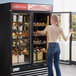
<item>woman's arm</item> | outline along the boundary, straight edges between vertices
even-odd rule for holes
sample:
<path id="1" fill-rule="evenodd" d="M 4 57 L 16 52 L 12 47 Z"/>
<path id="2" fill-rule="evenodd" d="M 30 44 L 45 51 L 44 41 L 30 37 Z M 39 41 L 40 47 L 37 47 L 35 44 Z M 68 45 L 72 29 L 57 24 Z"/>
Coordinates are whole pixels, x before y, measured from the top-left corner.
<path id="1" fill-rule="evenodd" d="M 45 35 L 48 30 L 48 26 L 42 31 L 38 31 L 40 30 L 36 31 L 36 34 L 41 35 Z"/>
<path id="2" fill-rule="evenodd" d="M 61 34 L 64 40 L 67 41 L 67 39 L 69 39 L 72 33 L 72 29 L 70 29 L 69 34 L 65 37 L 63 30 L 62 28 L 61 30 Z"/>

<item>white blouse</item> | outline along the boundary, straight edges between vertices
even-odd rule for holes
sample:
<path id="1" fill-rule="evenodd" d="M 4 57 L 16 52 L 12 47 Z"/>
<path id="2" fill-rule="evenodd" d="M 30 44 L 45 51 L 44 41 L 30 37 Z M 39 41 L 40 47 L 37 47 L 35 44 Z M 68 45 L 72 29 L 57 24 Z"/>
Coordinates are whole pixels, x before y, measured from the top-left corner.
<path id="1" fill-rule="evenodd" d="M 67 41 L 67 40 L 71 35 L 71 33 L 67 34 L 69 35 L 65 37 L 63 30 L 59 25 L 59 27 L 55 25 L 48 25 L 50 26 L 46 26 L 46 28 L 42 31 L 40 31 L 40 34 L 44 34 L 43 35 L 47 33 L 48 33 L 48 38 L 49 38 L 48 42 L 50 43 L 51 42 L 57 42 L 57 40 L 60 34 L 61 34 L 64 40 Z"/>

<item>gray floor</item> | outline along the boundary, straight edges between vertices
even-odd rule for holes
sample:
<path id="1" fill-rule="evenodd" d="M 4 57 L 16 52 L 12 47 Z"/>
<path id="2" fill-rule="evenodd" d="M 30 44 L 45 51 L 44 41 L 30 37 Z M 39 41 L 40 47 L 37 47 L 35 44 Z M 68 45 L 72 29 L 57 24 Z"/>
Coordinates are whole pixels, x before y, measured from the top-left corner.
<path id="1" fill-rule="evenodd" d="M 60 64 L 60 68 L 61 70 L 62 76 L 76 76 L 76 65 L 68 65 Z M 54 71 L 54 76 L 56 76 L 55 69 L 53 69 Z M 41 76 L 48 76 L 46 75 L 38 75 Z"/>
<path id="2" fill-rule="evenodd" d="M 68 65 L 60 64 L 60 68 L 61 70 L 62 76 L 76 76 L 76 65 Z M 54 76 L 56 76 L 55 72 L 55 68 L 54 71 Z"/>
<path id="3" fill-rule="evenodd" d="M 63 64 L 60 65 L 62 76 L 76 76 L 76 65 L 61 65 Z"/>

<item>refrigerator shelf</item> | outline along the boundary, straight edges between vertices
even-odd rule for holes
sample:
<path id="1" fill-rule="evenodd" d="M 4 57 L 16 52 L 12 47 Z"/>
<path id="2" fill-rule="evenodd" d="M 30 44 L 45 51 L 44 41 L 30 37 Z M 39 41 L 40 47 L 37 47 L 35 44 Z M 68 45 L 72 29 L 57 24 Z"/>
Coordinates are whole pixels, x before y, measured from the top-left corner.
<path id="1" fill-rule="evenodd" d="M 21 38 L 17 38 L 20 39 L 24 39 L 28 38 L 29 39 L 31 37 L 23 37 Z"/>
<path id="2" fill-rule="evenodd" d="M 47 27 L 45 26 L 33 26 L 36 27 Z"/>
<path id="3" fill-rule="evenodd" d="M 20 48 L 20 47 L 24 49 L 25 48 L 30 49 L 26 47 L 28 46 L 22 46 L 24 45 L 20 46 L 15 46 L 17 45 L 13 46 L 12 47 L 12 48 L 16 47 Z"/>
<path id="4" fill-rule="evenodd" d="M 20 63 L 15 63 L 11 65 L 13 66 L 22 65 L 27 64 L 28 66 L 29 62 L 22 62 Z"/>
<path id="5" fill-rule="evenodd" d="M 32 43 L 35 45 L 46 45 L 46 43 Z"/>
<path id="6" fill-rule="evenodd" d="M 17 42 L 17 41 L 21 40 L 24 41 L 24 39 L 26 43 L 26 40 L 29 40 L 27 42 L 31 41 L 30 40 L 29 38 L 31 37 L 25 37 L 27 38 L 16 39 L 12 39 L 12 40 Z"/>
<path id="7" fill-rule="evenodd" d="M 12 36 L 13 40 L 22 39 L 20 40 L 28 38 L 29 39 L 31 37 L 25 37 L 17 38 L 19 37 L 15 38 L 13 37 Z"/>
<path id="8" fill-rule="evenodd" d="M 38 61 L 34 61 L 34 63 L 46 62 L 48 61 L 46 60 L 42 60 Z"/>
<path id="9" fill-rule="evenodd" d="M 32 35 L 35 37 L 46 37 L 46 35 Z"/>
<path id="10" fill-rule="evenodd" d="M 15 30 L 12 29 L 13 32 L 18 33 L 22 32 L 23 33 L 28 33 L 28 35 L 30 30 L 26 31 L 22 30 L 23 31 Z"/>

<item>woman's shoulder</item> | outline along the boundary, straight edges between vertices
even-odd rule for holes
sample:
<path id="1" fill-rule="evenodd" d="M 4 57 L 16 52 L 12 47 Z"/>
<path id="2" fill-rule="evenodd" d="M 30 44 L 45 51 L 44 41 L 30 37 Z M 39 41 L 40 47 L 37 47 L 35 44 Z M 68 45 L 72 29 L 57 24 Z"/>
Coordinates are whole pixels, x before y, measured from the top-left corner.
<path id="1" fill-rule="evenodd" d="M 62 29 L 62 27 L 60 26 L 57 27 L 60 29 Z"/>
<path id="2" fill-rule="evenodd" d="M 52 25 L 48 25 L 47 27 L 52 27 Z"/>
<path id="3" fill-rule="evenodd" d="M 63 29 L 60 25 L 59 27 L 59 28 L 62 33 Z"/>
<path id="4" fill-rule="evenodd" d="M 47 25 L 46 28 L 52 27 L 51 26 L 51 25 Z"/>

